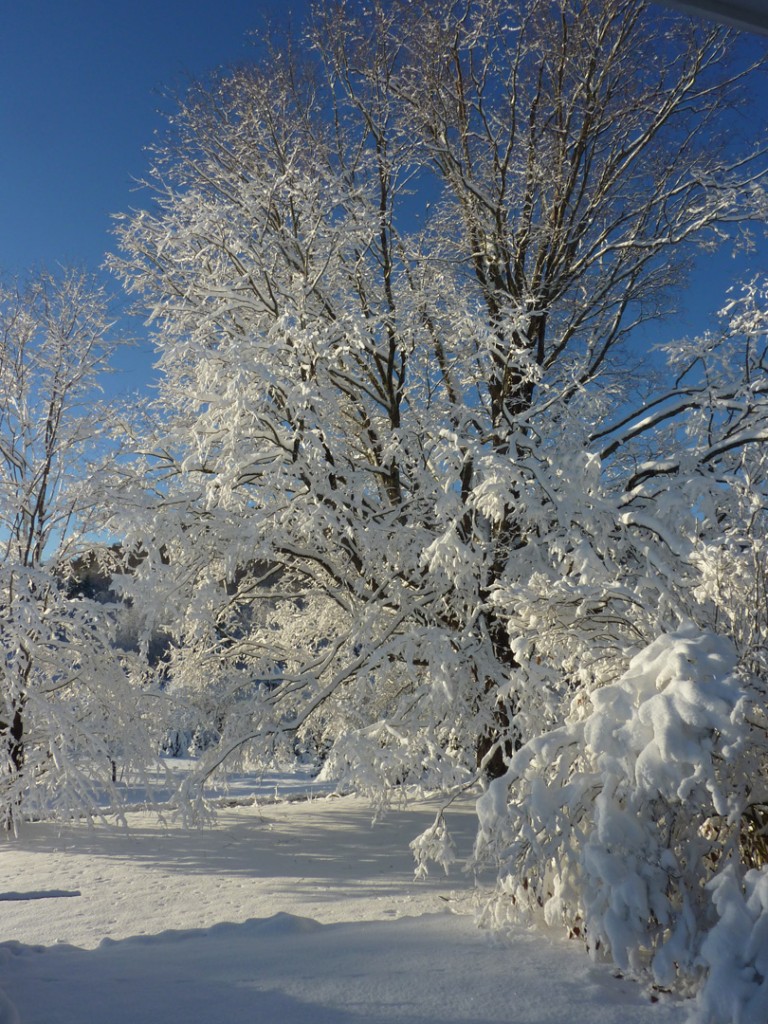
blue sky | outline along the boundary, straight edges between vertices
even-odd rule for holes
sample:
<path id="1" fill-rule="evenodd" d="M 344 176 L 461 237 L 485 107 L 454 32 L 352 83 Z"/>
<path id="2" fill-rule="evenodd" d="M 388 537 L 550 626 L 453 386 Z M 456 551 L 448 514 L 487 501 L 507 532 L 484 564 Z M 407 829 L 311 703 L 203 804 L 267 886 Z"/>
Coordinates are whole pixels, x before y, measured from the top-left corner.
<path id="1" fill-rule="evenodd" d="M 249 35 L 268 19 L 301 22 L 310 3 L 306 0 L 132 0 L 6 0 L 0 24 L 0 272 L 20 275 L 36 265 L 76 264 L 97 271 L 112 244 L 111 215 L 141 203 L 132 181 L 144 173 L 147 162 L 145 148 L 162 125 L 163 89 L 183 86 L 186 78 L 247 59 L 254 47 Z M 738 270 L 727 257 L 702 266 L 708 309 L 714 309 Z M 124 387 L 142 386 L 151 376 L 151 356 L 146 345 L 124 358 Z M 699 289 L 692 290 L 681 303 L 688 320 L 704 306 Z M 768 244 L 762 244 L 760 255 L 747 261 L 749 270 L 768 269 Z M 766 131 L 764 118 L 755 131 Z M 754 46 L 767 45 L 755 36 Z"/>
<path id="2" fill-rule="evenodd" d="M 0 21 L 0 273 L 20 276 L 35 266 L 78 265 L 96 272 L 113 243 L 111 215 L 139 204 L 132 180 L 144 173 L 147 163 L 145 148 L 162 125 L 163 90 L 221 66 L 247 59 L 254 46 L 249 34 L 269 19 L 301 21 L 307 8 L 306 0 L 116 0 L 5 0 Z M 151 376 L 151 357 L 146 346 L 125 354 L 121 374 L 125 389 L 141 386 Z"/>
<path id="3" fill-rule="evenodd" d="M 163 122 L 156 112 L 163 104 L 161 89 L 183 83 L 187 74 L 200 75 L 220 65 L 242 61 L 253 48 L 247 34 L 267 17 L 281 16 L 287 9 L 304 10 L 303 0 L 194 0 L 130 0 L 122 3 L 97 0 L 7 0 L 0 25 L 0 268 L 19 272 L 37 263 L 60 260 L 97 266 L 110 244 L 110 215 L 132 204 L 131 179 L 145 170 L 144 149 Z"/>

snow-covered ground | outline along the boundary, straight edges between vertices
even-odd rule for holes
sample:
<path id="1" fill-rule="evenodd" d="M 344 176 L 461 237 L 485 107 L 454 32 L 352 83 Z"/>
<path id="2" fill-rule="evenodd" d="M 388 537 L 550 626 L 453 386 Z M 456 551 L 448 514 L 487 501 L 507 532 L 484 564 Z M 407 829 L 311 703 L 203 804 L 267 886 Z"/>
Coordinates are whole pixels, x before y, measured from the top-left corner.
<path id="1" fill-rule="evenodd" d="M 577 944 L 522 928 L 503 941 L 475 928 L 472 883 L 460 873 L 415 881 L 407 842 L 427 826 L 435 809 L 424 803 L 393 811 L 372 827 L 370 806 L 356 797 L 315 796 L 307 801 L 272 802 L 280 780 L 238 779 L 235 795 L 259 795 L 258 803 L 223 807 L 213 828 L 188 830 L 140 811 L 129 814 L 130 830 L 28 824 L 19 838 L 0 847 L 0 1024 L 233 1024 L 263 1022 L 286 1024 L 417 1024 L 540 1024 L 676 1024 L 685 1020 L 686 1008 L 678 1003 L 653 1002 L 635 984 L 615 977 L 609 966 L 591 964 Z M 470 848 L 476 821 L 471 803 L 452 813 L 452 830 L 462 853 Z"/>

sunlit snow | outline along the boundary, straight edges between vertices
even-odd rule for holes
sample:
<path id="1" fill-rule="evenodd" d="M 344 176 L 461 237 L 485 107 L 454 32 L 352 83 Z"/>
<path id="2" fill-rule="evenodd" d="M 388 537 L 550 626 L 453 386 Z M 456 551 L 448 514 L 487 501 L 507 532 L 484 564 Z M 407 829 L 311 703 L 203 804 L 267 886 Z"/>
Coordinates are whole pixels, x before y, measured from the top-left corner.
<path id="1" fill-rule="evenodd" d="M 239 778 L 238 793 L 258 793 L 259 802 L 223 808 L 213 828 L 187 830 L 139 811 L 129 814 L 130 831 L 28 824 L 17 841 L 0 847 L 0 1024 L 53 1024 L 173 1022 L 316 1024 L 387 1024 L 394 1021 L 472 1024 L 583 1021 L 592 1024 L 671 1024 L 686 1018 L 680 1003 L 655 1003 L 637 984 L 615 977 L 611 967 L 592 964 L 580 947 L 557 936 L 519 929 L 506 941 L 477 929 L 471 879 L 434 873 L 416 882 L 407 842 L 431 820 L 435 807 L 423 804 L 393 811 L 373 827 L 369 805 L 355 796 L 274 802 L 276 781 Z M 471 802 L 452 814 L 452 834 L 466 855 L 477 824 Z"/>

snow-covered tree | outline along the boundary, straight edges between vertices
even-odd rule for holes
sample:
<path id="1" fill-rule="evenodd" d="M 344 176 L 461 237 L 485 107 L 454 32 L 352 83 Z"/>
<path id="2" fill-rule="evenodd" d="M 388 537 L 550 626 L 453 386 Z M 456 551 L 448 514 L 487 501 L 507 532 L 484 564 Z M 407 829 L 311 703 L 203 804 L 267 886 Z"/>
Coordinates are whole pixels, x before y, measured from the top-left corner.
<path id="1" fill-rule="evenodd" d="M 107 517 L 100 496 L 100 483 L 117 449 L 111 438 L 116 418 L 100 400 L 100 380 L 115 349 L 105 296 L 91 280 L 76 271 L 54 276 L 42 272 L 24 284 L 3 286 L 0 292 L 0 673 L 0 813 L 7 828 L 16 828 L 16 815 L 58 808 L 66 813 L 91 812 L 94 787 L 110 781 L 114 761 L 147 749 L 124 662 L 112 647 L 113 623 L 104 605 L 72 595 L 77 558 L 85 551 L 95 558 L 94 531 L 102 530 Z"/>
<path id="2" fill-rule="evenodd" d="M 513 9 L 497 0 L 468 3 L 340 5 L 319 9 L 300 47 L 276 44 L 261 64 L 221 75 L 183 98 L 149 180 L 155 206 L 124 219 L 115 269 L 151 312 L 161 353 L 161 398 L 168 415 L 146 468 L 157 488 L 136 496 L 131 537 L 169 557 L 145 561 L 163 620 L 183 638 L 175 671 L 199 687 L 226 676 L 238 712 L 226 722 L 223 752 L 286 730 L 321 737 L 360 777 L 456 779 L 480 762 L 490 775 L 502 774 L 515 745 L 562 717 L 562 698 L 574 688 L 617 677 L 627 653 L 689 616 L 699 578 L 692 547 L 703 515 L 716 545 L 720 531 L 709 508 L 725 500 L 743 448 L 763 435 L 764 368 L 756 348 L 745 360 L 715 341 L 674 350 L 676 380 L 638 399 L 642 359 L 625 342 L 667 308 L 695 245 L 709 246 L 765 214 L 765 152 L 728 135 L 751 65 L 731 60 L 729 35 L 627 0 L 527 0 Z M 262 581 L 241 570 L 253 562 L 270 568 Z"/>

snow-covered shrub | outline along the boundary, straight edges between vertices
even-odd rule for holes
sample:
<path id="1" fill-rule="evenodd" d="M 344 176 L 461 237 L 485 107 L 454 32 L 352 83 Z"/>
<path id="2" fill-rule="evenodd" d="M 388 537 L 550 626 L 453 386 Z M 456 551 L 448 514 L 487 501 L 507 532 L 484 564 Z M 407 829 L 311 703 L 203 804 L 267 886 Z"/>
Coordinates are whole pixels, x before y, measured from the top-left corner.
<path id="1" fill-rule="evenodd" d="M 764 847 L 758 834 L 766 796 L 762 779 L 765 733 L 757 682 L 738 671 L 736 650 L 729 640 L 690 625 L 661 636 L 632 659 L 626 672 L 616 683 L 596 689 L 563 726 L 527 743 L 515 755 L 506 776 L 493 782 L 478 803 L 480 826 L 476 852 L 478 859 L 496 857 L 501 866 L 498 893 L 491 909 L 497 920 L 533 912 L 582 939 L 593 955 L 606 954 L 621 968 L 661 986 L 689 992 L 704 983 L 702 998 L 713 1021 L 732 1019 L 707 996 L 707 971 L 715 968 L 723 934 L 731 931 L 733 914 L 749 917 L 759 932 L 766 927 L 761 901 L 768 882 L 759 867 Z M 752 982 L 741 987 L 751 1000 L 761 981 L 752 940 L 745 933 L 740 947 L 732 949 L 732 963 L 753 964 Z"/>
<path id="2" fill-rule="evenodd" d="M 700 575 L 695 594 L 701 606 L 712 609 L 711 616 L 717 628 L 733 638 L 739 649 L 742 661 L 754 672 L 762 676 L 768 672 L 768 514 L 758 487 L 736 480 L 729 490 L 731 506 L 721 518 L 724 523 L 719 536 L 698 545 L 692 556 Z"/>
<path id="3" fill-rule="evenodd" d="M 701 960 L 709 972 L 697 998 L 694 1020 L 702 1023 L 736 1021 L 740 1024 L 764 1024 L 768 1016 L 768 868 L 749 870 L 742 880 L 734 865 L 729 865 L 709 884 L 708 889 L 718 914 L 718 920 L 704 939 L 701 949 Z"/>
<path id="4" fill-rule="evenodd" d="M 14 833 L 23 819 L 43 817 L 71 818 L 99 816 L 101 806 L 121 807 L 120 787 L 115 785 L 118 773 L 137 772 L 145 783 L 144 770 L 154 759 L 150 717 L 152 702 L 148 701 L 139 661 L 113 644 L 113 622 L 97 601 L 70 597 L 54 572 L 0 563 L 0 667 L 2 674 L 0 706 L 0 826 Z M 16 727 L 12 733 L 7 726 L 12 722 Z"/>

